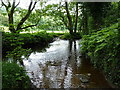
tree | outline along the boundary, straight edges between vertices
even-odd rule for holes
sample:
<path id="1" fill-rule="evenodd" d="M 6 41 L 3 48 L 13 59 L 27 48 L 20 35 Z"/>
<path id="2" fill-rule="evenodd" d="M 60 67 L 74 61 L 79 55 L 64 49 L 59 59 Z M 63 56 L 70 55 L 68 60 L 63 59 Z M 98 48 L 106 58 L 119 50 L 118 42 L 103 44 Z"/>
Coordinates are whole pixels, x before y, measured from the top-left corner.
<path id="1" fill-rule="evenodd" d="M 68 4 L 69 3 L 65 2 L 65 9 L 67 14 L 68 22 L 68 28 L 70 32 L 71 36 L 73 33 L 76 34 L 78 21 L 78 10 L 79 12 L 78 5 L 80 3 L 76 2 L 75 1 L 75 6 L 73 2 L 72 4 L 74 5 L 73 8 L 75 7 L 74 15 L 70 15 L 70 13 L 68 8 Z"/>
<path id="2" fill-rule="evenodd" d="M 26 12 L 25 17 L 24 15 L 16 26 L 14 23 L 14 16 L 15 10 L 19 4 L 21 2 L 19 1 L 16 5 L 16 0 L 13 0 L 12 4 L 9 0 L 8 0 L 6 4 L 3 0 L 1 0 L 2 4 L 6 9 L 8 16 L 8 20 L 9 24 L 8 22 L 9 28 L 9 29 L 11 32 L 12 33 L 19 33 L 22 29 L 26 29 L 26 28 L 35 26 L 38 24 L 33 25 L 29 25 L 24 27 L 22 27 L 24 23 L 29 17 L 35 7 L 35 6 L 37 2 L 38 1 L 33 2 L 33 0 L 31 0 L 31 1 L 28 8 L 27 13 Z"/>
<path id="3" fill-rule="evenodd" d="M 65 2 L 65 9 L 67 13 L 68 23 L 68 28 L 70 32 L 71 36 L 73 33 L 73 24 L 72 19 L 69 12 L 68 8 L 68 4 L 69 3 Z"/>
<path id="4" fill-rule="evenodd" d="M 81 3 L 81 7 L 82 15 L 82 20 L 81 24 L 82 26 L 82 30 L 83 34 L 88 34 L 89 33 L 88 28 L 88 13 L 84 3 Z"/>
<path id="5" fill-rule="evenodd" d="M 69 30 L 70 34 L 72 34 L 76 33 L 77 29 L 78 17 L 78 12 L 79 14 L 78 10 L 79 12 L 78 3 L 79 2 L 72 3 L 74 2 L 70 3 L 67 3 L 69 2 L 61 3 L 61 2 L 58 4 L 47 5 L 44 9 L 43 12 L 45 12 L 45 15 L 55 17 L 57 21 L 57 18 L 59 18 L 59 22 L 60 21 L 64 22 L 60 24 L 64 24 L 65 27 Z"/>
<path id="6" fill-rule="evenodd" d="M 76 15 L 75 22 L 75 26 L 74 33 L 76 33 L 77 29 L 78 17 L 78 2 L 76 2 Z"/>
<path id="7" fill-rule="evenodd" d="M 86 5 L 85 6 L 85 10 L 86 8 L 87 10 L 88 11 L 90 16 L 92 16 L 94 23 L 93 25 L 95 26 L 93 26 L 95 30 L 96 30 L 100 29 L 102 24 L 103 24 L 103 17 L 106 15 L 107 11 L 111 4 L 110 2 L 87 2 L 82 4 Z"/>

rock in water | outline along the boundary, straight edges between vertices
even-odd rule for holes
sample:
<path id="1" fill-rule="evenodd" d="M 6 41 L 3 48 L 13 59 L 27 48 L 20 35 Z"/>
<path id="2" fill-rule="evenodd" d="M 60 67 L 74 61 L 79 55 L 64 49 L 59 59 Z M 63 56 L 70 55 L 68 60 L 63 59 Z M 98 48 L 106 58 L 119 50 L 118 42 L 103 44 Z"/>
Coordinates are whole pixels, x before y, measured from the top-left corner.
<path id="1" fill-rule="evenodd" d="M 86 75 L 82 74 L 77 74 L 78 77 L 82 83 L 88 83 L 89 81 L 89 79 L 90 77 Z"/>
<path id="2" fill-rule="evenodd" d="M 79 58 L 82 58 L 82 55 L 79 55 Z"/>

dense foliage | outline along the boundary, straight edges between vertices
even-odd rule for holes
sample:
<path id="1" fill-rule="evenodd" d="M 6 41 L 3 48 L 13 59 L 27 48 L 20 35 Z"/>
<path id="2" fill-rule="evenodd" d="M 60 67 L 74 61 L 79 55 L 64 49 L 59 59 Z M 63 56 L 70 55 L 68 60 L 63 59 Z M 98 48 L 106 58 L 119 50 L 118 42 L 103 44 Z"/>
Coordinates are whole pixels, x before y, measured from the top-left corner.
<path id="1" fill-rule="evenodd" d="M 6 50 L 4 51 L 9 50 L 13 50 L 15 47 L 20 46 L 32 46 L 37 44 L 41 45 L 41 46 L 50 42 L 53 40 L 53 35 L 51 35 L 45 32 L 40 32 L 32 34 L 28 33 L 21 34 L 11 33 L 3 33 L 2 37 L 3 36 L 2 38 L 3 42 L 2 41 L 3 46 L 3 50 Z"/>
<path id="2" fill-rule="evenodd" d="M 111 80 L 111 82 L 118 86 L 120 86 L 120 80 L 119 82 L 120 76 L 119 77 L 120 69 L 119 71 L 120 66 L 119 57 L 120 49 L 120 31 L 118 28 L 118 21 L 120 21 L 119 14 L 119 9 L 120 1 L 119 3 L 115 2 L 90 2 L 92 3 L 86 2 L 61 2 L 54 4 L 47 4 L 47 0 L 43 0 L 38 4 L 40 4 L 39 9 L 35 9 L 36 3 L 39 3 L 35 0 L 31 0 L 30 4 L 29 4 L 27 9 L 22 8 L 18 6 L 17 0 L 11 0 L 13 1 L 6 0 L 2 0 L 2 6 L 0 9 L 0 19 L 2 19 L 0 22 L 0 30 L 3 31 L 2 44 L 2 50 L 3 58 L 6 57 L 8 59 L 9 58 L 14 61 L 11 63 L 6 62 L 5 64 L 3 61 L 3 87 L 9 87 L 13 88 L 20 87 L 28 87 L 28 84 L 29 80 L 25 74 L 25 72 L 22 68 L 17 65 L 18 61 L 22 66 L 23 64 L 21 56 L 25 56 L 27 57 L 31 54 L 32 50 L 31 52 L 32 47 L 37 47 L 38 51 L 38 47 L 42 48 L 42 46 L 48 45 L 50 42 L 54 40 L 54 37 L 59 37 L 59 35 L 61 39 L 81 39 L 81 35 L 82 37 L 81 48 L 81 52 L 86 54 L 91 58 L 91 62 L 93 63 L 95 67 L 99 68 L 104 71 L 105 75 Z M 40 30 L 43 31 L 43 30 L 48 31 L 69 31 L 69 33 L 65 33 L 63 36 L 63 33 L 52 33 L 40 32 Z M 37 33 L 25 33 L 26 31 L 33 32 L 35 31 Z M 7 31 L 9 31 L 12 33 L 7 33 Z M 22 33 L 19 32 L 24 32 Z"/>
<path id="3" fill-rule="evenodd" d="M 59 38 L 67 40 L 72 40 L 77 39 L 75 40 L 80 39 L 81 39 L 81 37 L 80 33 L 76 33 L 72 35 L 68 34 L 70 33 L 66 33 L 64 34 Z"/>
<path id="4" fill-rule="evenodd" d="M 107 28 L 102 29 L 102 30 L 95 33 L 93 33 L 90 35 L 85 35 L 82 39 L 81 45 L 82 44 L 81 48 L 81 52 L 83 53 L 87 53 L 87 55 L 91 58 L 91 62 L 95 65 L 93 66 L 100 68 L 102 70 L 103 70 L 107 77 L 108 78 L 112 81 L 111 82 L 118 86 L 120 86 L 120 80 L 119 82 L 120 76 L 119 77 L 120 69 L 119 71 L 120 65 L 120 60 L 119 62 L 120 55 L 119 57 L 120 49 L 120 36 L 118 32 L 118 23 L 117 23 Z"/>
<path id="5" fill-rule="evenodd" d="M 40 32 L 38 33 L 31 34 L 27 33 L 26 34 L 24 33 L 25 34 L 10 33 L 3 33 L 3 37 L 2 40 L 3 38 L 2 45 L 3 45 L 2 49 L 3 53 L 3 57 L 4 59 L 8 58 L 12 58 L 10 59 L 15 62 L 19 61 L 19 62 L 22 66 L 23 64 L 21 56 L 23 56 L 28 57 L 31 53 L 32 52 L 31 48 L 35 46 L 37 46 L 41 47 L 46 45 L 52 41 L 53 41 L 53 36 L 54 36 L 56 35 L 52 33 L 51 35 L 45 32 Z"/>
<path id="6" fill-rule="evenodd" d="M 29 78 L 26 74 L 25 70 L 21 67 L 15 63 L 3 62 L 2 65 L 2 69 L 3 67 L 2 72 L 2 84 L 3 82 L 2 87 L 5 88 L 30 88 L 30 82 Z"/>

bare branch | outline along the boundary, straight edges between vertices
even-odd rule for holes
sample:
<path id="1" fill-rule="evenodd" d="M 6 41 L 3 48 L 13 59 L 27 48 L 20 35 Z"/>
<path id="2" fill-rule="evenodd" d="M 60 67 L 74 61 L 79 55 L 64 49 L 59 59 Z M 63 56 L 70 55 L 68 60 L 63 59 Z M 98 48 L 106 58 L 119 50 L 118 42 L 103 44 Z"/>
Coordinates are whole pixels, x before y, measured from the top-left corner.
<path id="1" fill-rule="evenodd" d="M 35 2 L 32 9 L 30 10 L 32 11 L 34 9 L 37 2 L 35 0 Z"/>
<path id="2" fill-rule="evenodd" d="M 33 2 L 31 1 L 28 9 L 30 12 L 31 8 Z"/>
<path id="3" fill-rule="evenodd" d="M 34 5 L 33 2 L 33 0 L 31 0 L 28 10 L 31 11 L 34 9 L 37 2 L 36 0 L 34 3 Z M 33 6 L 32 8 L 32 3 L 33 4 Z"/>
<path id="4" fill-rule="evenodd" d="M 16 6 L 15 4 L 15 8 L 20 4 L 20 0 L 19 1 L 17 4 Z"/>
<path id="5" fill-rule="evenodd" d="M 7 5 L 2 1 L 4 0 L 1 0 L 3 6 L 7 7 Z"/>
<path id="6" fill-rule="evenodd" d="M 2 1 L 4 0 L 1 0 L 2 4 L 2 6 L 5 6 L 7 13 L 8 11 L 8 10 L 11 6 L 10 2 L 8 0 L 8 5 L 7 5 Z"/>
<path id="7" fill-rule="evenodd" d="M 15 3 L 14 0 L 12 6 L 11 11 L 14 11 L 15 7 Z"/>
<path id="8" fill-rule="evenodd" d="M 11 6 L 11 4 L 9 0 L 8 2 L 8 8 L 12 7 Z"/>

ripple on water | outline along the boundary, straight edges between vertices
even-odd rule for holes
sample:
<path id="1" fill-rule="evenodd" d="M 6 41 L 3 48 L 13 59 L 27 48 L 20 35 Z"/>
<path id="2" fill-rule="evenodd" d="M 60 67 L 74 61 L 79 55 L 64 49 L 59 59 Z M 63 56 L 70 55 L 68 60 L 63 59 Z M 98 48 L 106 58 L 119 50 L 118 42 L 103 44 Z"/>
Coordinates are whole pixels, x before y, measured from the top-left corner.
<path id="1" fill-rule="evenodd" d="M 45 52 L 33 52 L 28 58 L 23 60 L 25 67 L 28 73 L 28 75 L 31 79 L 32 83 L 38 88 L 76 88 L 80 87 L 85 88 L 90 87 L 88 88 L 101 87 L 110 87 L 105 78 L 98 70 L 94 69 L 94 68 L 87 59 L 83 57 L 79 57 L 80 53 L 80 49 L 79 40 L 75 41 L 61 40 L 57 40 L 52 43 L 51 43 L 49 48 L 48 49 L 47 47 Z M 87 76 L 90 76 L 88 79 Z M 100 78 L 100 80 L 96 79 L 99 78 Z"/>

